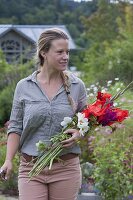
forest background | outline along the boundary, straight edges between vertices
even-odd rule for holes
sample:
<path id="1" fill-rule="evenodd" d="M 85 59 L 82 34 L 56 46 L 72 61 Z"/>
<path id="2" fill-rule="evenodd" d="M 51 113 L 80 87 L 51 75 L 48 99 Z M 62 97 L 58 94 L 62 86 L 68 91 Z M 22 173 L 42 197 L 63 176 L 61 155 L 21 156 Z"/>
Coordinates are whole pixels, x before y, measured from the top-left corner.
<path id="1" fill-rule="evenodd" d="M 108 80 L 114 80 L 115 77 L 119 77 L 121 81 L 127 84 L 133 79 L 133 58 L 132 54 L 133 50 L 133 5 L 121 1 L 117 4 L 113 4 L 106 0 L 81 1 L 81 3 L 72 1 L 60 0 L 38 0 L 40 1 L 32 0 L 23 0 L 19 2 L 16 0 L 0 0 L 0 24 L 44 24 L 49 25 L 64 24 L 68 29 L 77 46 L 78 50 L 71 54 L 70 62 L 70 66 L 76 66 L 78 70 L 82 72 L 82 78 L 85 82 L 87 86 L 100 81 L 100 84 L 105 85 Z M 17 81 L 25 75 L 30 73 L 34 68 L 31 57 L 31 62 L 23 66 L 16 64 L 8 65 L 4 59 L 4 55 L 1 55 L 0 70 L 0 108 L 1 112 L 0 117 L 0 125 L 4 124 L 9 118 L 9 113 L 10 113 L 13 91 Z"/>
<path id="2" fill-rule="evenodd" d="M 49 25 L 66 25 L 77 46 L 77 50 L 71 54 L 70 61 L 70 65 L 76 67 L 85 83 L 88 91 L 88 97 L 94 97 L 98 89 L 98 87 L 107 90 L 107 89 L 114 93 L 122 87 L 123 87 L 133 80 L 133 5 L 128 3 L 129 2 L 119 0 L 118 3 L 111 3 L 107 0 L 94 0 L 91 2 L 87 2 L 81 1 L 81 3 L 64 0 L 22 0 L 18 2 L 17 0 L 0 0 L 0 24 L 6 24 Z M 130 186 L 131 172 L 130 168 L 121 168 L 121 163 L 116 163 L 117 168 L 115 170 L 121 170 L 118 176 L 120 176 L 119 183 L 115 180 L 115 187 L 118 191 L 112 192 L 114 183 L 113 180 L 116 174 L 113 174 L 109 183 L 104 185 L 102 182 L 105 178 L 108 179 L 109 174 L 105 177 L 103 176 L 107 173 L 104 173 L 105 167 L 105 158 L 111 157 L 117 160 L 117 155 L 119 158 L 120 148 L 117 147 L 124 142 L 122 141 L 128 141 L 123 148 L 122 152 L 129 152 L 131 145 L 132 132 L 131 134 L 132 126 L 131 120 L 132 120 L 133 101 L 132 88 L 124 95 L 124 98 L 120 100 L 120 105 L 121 105 L 130 110 L 130 118 L 127 120 L 126 125 L 123 129 L 118 130 L 119 134 L 108 136 L 117 145 L 112 147 L 119 154 L 116 155 L 110 154 L 111 150 L 109 150 L 110 146 L 107 145 L 108 149 L 102 153 L 103 148 L 103 144 L 99 142 L 99 147 L 95 148 L 95 152 L 92 153 L 90 149 L 87 149 L 87 153 L 83 154 L 83 163 L 88 161 L 94 162 L 93 158 L 101 151 L 102 158 L 98 155 L 101 161 L 103 157 L 103 165 L 99 168 L 104 171 L 96 171 L 95 177 L 100 186 L 100 190 L 104 191 L 105 185 L 109 185 L 108 192 L 111 191 L 110 195 L 115 195 L 107 198 L 117 199 L 116 195 L 127 195 L 132 194 L 132 190 Z M 0 125 L 2 128 L 9 119 L 13 95 L 16 83 L 22 78 L 30 74 L 35 68 L 33 58 L 30 62 L 23 64 L 16 64 L 14 63 L 9 65 L 5 60 L 3 53 L 0 51 Z M 122 158 L 122 162 L 127 158 L 129 164 L 131 167 L 131 156 L 130 154 Z M 125 174 L 126 183 L 123 183 L 123 177 L 121 176 L 124 172 Z M 100 141 L 99 136 L 93 146 Z M 1 140 L 1 145 L 5 139 L 5 135 Z M 122 188 L 117 188 L 120 184 L 121 182 Z M 108 155 L 103 156 L 106 151 Z M 97 164 L 98 160 L 94 159 Z M 119 80 L 116 84 L 115 80 Z M 126 193 L 124 188 L 127 188 Z M 101 194 L 104 196 L 104 192 Z"/>

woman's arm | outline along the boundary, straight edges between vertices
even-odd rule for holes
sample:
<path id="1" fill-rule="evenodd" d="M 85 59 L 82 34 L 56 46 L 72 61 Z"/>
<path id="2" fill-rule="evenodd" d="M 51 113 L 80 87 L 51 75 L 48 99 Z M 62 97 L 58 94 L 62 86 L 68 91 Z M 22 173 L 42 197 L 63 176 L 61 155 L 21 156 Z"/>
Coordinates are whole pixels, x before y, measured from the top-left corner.
<path id="1" fill-rule="evenodd" d="M 18 149 L 20 140 L 20 135 L 19 135 L 16 133 L 13 133 L 9 134 L 7 142 L 7 147 L 6 158 L 4 163 L 2 167 L 1 168 L 1 172 L 4 172 L 5 174 L 5 179 L 9 179 L 12 169 L 13 165 L 12 167 L 12 161 Z"/>
<path id="2" fill-rule="evenodd" d="M 6 159 L 4 160 L 8 160 L 12 161 L 18 149 L 20 140 L 20 135 L 19 135 L 15 133 L 10 133 L 12 134 L 9 134 L 7 142 L 7 148 Z"/>

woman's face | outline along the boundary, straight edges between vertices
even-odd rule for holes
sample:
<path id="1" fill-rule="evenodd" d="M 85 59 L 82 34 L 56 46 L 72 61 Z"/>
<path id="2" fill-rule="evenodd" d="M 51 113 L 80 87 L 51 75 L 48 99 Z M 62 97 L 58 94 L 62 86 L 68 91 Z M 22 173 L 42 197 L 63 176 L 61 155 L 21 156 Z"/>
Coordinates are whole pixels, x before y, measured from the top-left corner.
<path id="1" fill-rule="evenodd" d="M 58 40 L 53 40 L 51 44 L 51 46 L 48 52 L 46 52 L 44 58 L 45 59 L 44 66 L 46 62 L 47 65 L 49 69 L 50 68 L 54 70 L 54 69 L 57 70 L 62 71 L 66 70 L 66 69 L 68 65 L 69 57 L 68 40 L 64 39 L 56 39 Z"/>

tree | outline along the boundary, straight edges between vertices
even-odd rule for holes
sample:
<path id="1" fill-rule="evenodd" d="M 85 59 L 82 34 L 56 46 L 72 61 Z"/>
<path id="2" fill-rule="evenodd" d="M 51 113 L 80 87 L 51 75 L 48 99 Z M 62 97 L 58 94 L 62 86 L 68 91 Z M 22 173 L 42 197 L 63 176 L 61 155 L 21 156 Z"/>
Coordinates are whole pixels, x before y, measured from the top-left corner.
<path id="1" fill-rule="evenodd" d="M 79 43 L 77 44 L 83 46 L 86 44 L 82 41 L 85 39 L 81 37 L 81 33 L 82 33 L 84 28 L 81 22 L 80 18 L 83 16 L 87 17 L 91 15 L 91 13 L 95 11 L 96 9 L 96 3 L 94 2 L 84 2 L 78 3 L 73 1 L 53 0 L 30 0 L 28 1 L 24 0 L 19 2 L 19 5 L 17 0 L 1 0 L 0 9 L 0 23 L 3 24 L 39 24 L 37 25 L 46 24 L 51 24 L 49 25 L 56 24 L 65 24 L 72 35 L 75 41 Z"/>
<path id="2" fill-rule="evenodd" d="M 99 0 L 97 4 L 98 8 L 96 12 L 92 13 L 89 18 L 88 16 L 87 18 L 83 16 L 82 19 L 82 23 L 83 23 L 85 28 L 84 35 L 85 39 L 89 46 L 92 43 L 97 43 L 95 42 L 101 43 L 107 40 L 108 41 L 110 42 L 111 41 L 117 36 L 117 28 L 116 17 L 118 16 L 119 12 L 119 11 L 116 5 L 112 4 L 109 4 L 108 0 Z"/>
<path id="3" fill-rule="evenodd" d="M 33 65 L 32 61 L 29 62 L 24 65 L 18 65 L 17 67 L 13 65 L 9 65 L 6 61 L 2 52 L 0 52 L 0 127 L 2 124 L 3 126 L 5 122 L 9 120 L 10 113 L 11 109 L 12 101 L 15 87 L 18 81 L 24 77 L 28 76 L 33 70 Z"/>
<path id="4" fill-rule="evenodd" d="M 117 77 L 118 77 L 123 81 L 126 83 L 132 81 L 133 77 L 133 64 L 132 66 L 133 60 L 132 54 L 133 50 L 133 22 L 132 24 L 133 18 L 133 6 L 128 4 L 123 4 L 119 3 L 121 4 L 115 5 L 118 9 L 118 13 L 120 13 L 119 17 L 115 17 L 115 27 L 117 23 L 117 25 L 116 29 L 109 34 L 113 36 L 114 37 L 106 37 L 105 35 L 106 23 L 100 24 L 103 28 L 101 29 L 99 28 L 99 24 L 97 22 L 104 19 L 106 22 L 106 19 L 102 15 L 99 15 L 99 20 L 97 16 L 96 19 L 96 24 L 94 20 L 93 23 L 87 28 L 92 30 L 92 32 L 87 32 L 86 36 L 91 37 L 91 47 L 86 51 L 84 59 L 84 63 L 82 66 L 82 70 L 85 71 L 85 76 L 84 76 L 88 83 L 90 83 L 100 81 L 104 84 L 106 80 L 113 79 Z M 99 29 L 102 31 L 101 32 L 95 36 L 95 31 Z M 111 12 L 107 14 L 109 15 L 108 16 L 112 15 L 112 9 Z M 117 30 L 117 35 L 115 31 L 116 30 Z M 98 9 L 98 13 L 100 12 Z M 106 13 L 105 16 L 107 16 Z"/>

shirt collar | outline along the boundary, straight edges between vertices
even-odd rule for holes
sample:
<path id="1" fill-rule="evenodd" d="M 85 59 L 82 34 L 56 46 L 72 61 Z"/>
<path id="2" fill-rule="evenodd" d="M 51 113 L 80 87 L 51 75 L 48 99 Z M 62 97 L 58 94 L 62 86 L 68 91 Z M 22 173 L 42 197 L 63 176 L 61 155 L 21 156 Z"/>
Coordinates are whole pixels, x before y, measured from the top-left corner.
<path id="1" fill-rule="evenodd" d="M 33 73 L 26 78 L 26 80 L 30 81 L 37 82 L 37 81 L 36 77 L 39 72 L 40 71 L 34 71 Z"/>
<path id="2" fill-rule="evenodd" d="M 78 83 L 78 77 L 75 76 L 77 75 L 72 74 L 72 73 L 68 71 L 66 72 L 69 78 L 70 82 L 70 84 L 75 83 L 73 84 Z M 35 82 L 37 82 L 37 81 L 36 77 L 39 72 L 40 71 L 35 71 L 25 79 Z"/>

